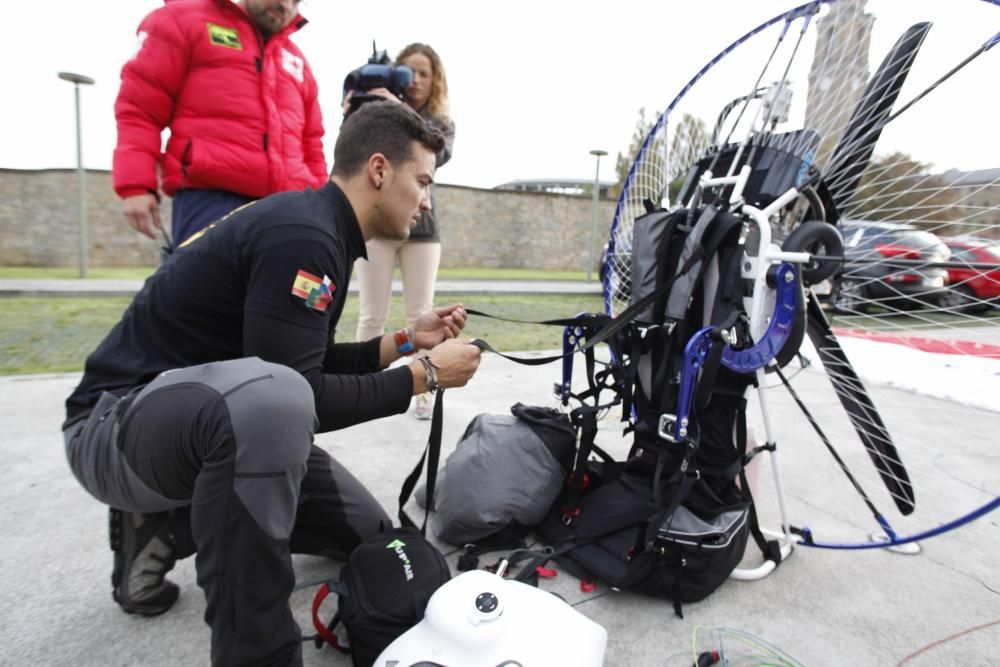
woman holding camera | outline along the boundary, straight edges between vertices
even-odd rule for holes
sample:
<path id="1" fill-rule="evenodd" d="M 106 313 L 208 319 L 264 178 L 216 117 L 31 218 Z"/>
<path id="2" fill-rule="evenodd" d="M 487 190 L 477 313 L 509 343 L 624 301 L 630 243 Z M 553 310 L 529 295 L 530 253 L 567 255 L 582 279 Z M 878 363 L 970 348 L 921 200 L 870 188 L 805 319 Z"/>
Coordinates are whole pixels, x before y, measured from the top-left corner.
<path id="1" fill-rule="evenodd" d="M 356 338 L 363 341 L 383 334 L 390 307 L 392 273 L 398 259 L 402 277 L 405 316 L 408 326 L 412 326 L 421 314 L 432 310 L 441 250 L 436 217 L 433 189 L 431 195 L 432 209 L 423 213 L 419 222 L 411 231 L 409 239 L 403 242 L 374 239 L 367 243 L 367 261 L 359 259 L 354 266 L 359 285 L 360 314 Z M 454 122 L 448 117 L 448 93 L 445 72 L 438 54 L 427 44 L 414 43 L 405 47 L 396 58 L 395 64 L 409 66 L 413 71 L 413 82 L 405 89 L 404 102 L 445 135 L 446 145 L 437 155 L 436 165 L 438 169 L 451 158 L 455 130 Z M 432 402 L 430 394 L 420 394 L 415 399 L 415 415 L 420 419 L 431 418 Z M 391 100 L 400 101 L 389 91 L 383 88 L 369 92 Z M 348 98 L 344 100 L 345 115 L 349 108 Z"/>

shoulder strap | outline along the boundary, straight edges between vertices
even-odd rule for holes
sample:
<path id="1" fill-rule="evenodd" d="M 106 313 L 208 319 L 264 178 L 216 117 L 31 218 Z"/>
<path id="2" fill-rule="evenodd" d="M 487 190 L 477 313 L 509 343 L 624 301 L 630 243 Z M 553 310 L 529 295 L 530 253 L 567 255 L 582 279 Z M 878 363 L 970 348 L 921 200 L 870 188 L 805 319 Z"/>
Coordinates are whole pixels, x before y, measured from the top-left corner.
<path id="1" fill-rule="evenodd" d="M 694 227 L 686 238 L 679 262 L 681 268 L 687 267 L 682 274 L 679 270 L 671 279 L 672 284 L 666 306 L 666 317 L 668 321 L 679 321 L 685 317 L 693 293 L 700 280 L 704 259 L 710 258 L 711 254 L 702 241 L 709 227 L 721 216 L 718 210 L 713 206 L 709 206 L 703 211 Z"/>
<path id="2" fill-rule="evenodd" d="M 319 616 L 319 609 L 326 598 L 332 592 L 336 593 L 344 589 L 332 580 L 321 585 L 315 594 L 312 606 L 312 618 L 314 627 L 317 632 L 317 636 L 315 637 L 317 648 L 321 647 L 323 642 L 325 641 L 338 650 L 344 651 L 343 647 L 339 644 L 333 630 L 340 621 L 340 614 L 339 609 L 334 615 L 328 624 L 324 624 Z"/>

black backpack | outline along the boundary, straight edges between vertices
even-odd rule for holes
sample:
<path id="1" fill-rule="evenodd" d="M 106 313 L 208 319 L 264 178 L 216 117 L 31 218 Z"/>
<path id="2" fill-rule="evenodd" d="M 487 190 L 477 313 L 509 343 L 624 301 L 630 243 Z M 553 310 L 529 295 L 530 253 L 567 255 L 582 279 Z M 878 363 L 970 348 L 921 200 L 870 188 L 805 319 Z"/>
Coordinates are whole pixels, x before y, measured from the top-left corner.
<path id="1" fill-rule="evenodd" d="M 352 551 L 337 580 L 324 583 L 315 594 L 312 610 L 318 648 L 326 641 L 339 650 L 347 650 L 332 631 L 341 622 L 347 633 L 353 664 L 357 667 L 369 667 L 392 642 L 423 619 L 427 604 L 434 592 L 452 577 L 443 554 L 426 539 L 426 516 L 420 529 L 403 509 L 427 463 L 427 500 L 433 505 L 441 443 L 443 404 L 443 389 L 436 393 L 430 433 L 425 451 L 403 484 L 399 498 L 400 527 L 389 528 L 365 540 Z M 338 594 L 338 610 L 329 624 L 324 625 L 319 617 L 319 608 L 331 591 Z"/>
<path id="2" fill-rule="evenodd" d="M 592 372 L 580 406 L 570 414 L 580 434 L 576 462 L 562 498 L 539 531 L 553 547 L 557 562 L 577 576 L 674 600 L 676 614 L 681 615 L 680 603 L 701 600 L 722 584 L 739 563 L 751 534 L 769 560 L 781 561 L 777 543 L 765 541 L 759 530 L 743 468 L 757 451 L 747 452 L 746 391 L 755 381 L 755 374 L 734 372 L 720 362 L 725 345 L 751 345 L 743 299 L 741 219 L 710 206 L 700 210 L 651 211 L 636 220 L 632 262 L 631 305 L 624 318 L 635 320 L 627 326 L 616 321 L 614 335 L 600 337 L 610 346 L 612 360 L 596 380 Z M 626 461 L 616 461 L 593 446 L 597 412 L 621 401 L 624 418 L 631 418 L 633 442 Z M 786 363 L 802 339 L 800 329 L 778 355 L 779 365 Z M 601 389 L 613 389 L 614 401 L 602 405 L 599 400 Z M 707 290 L 705 276 L 710 269 L 713 277 Z"/>
<path id="3" fill-rule="evenodd" d="M 336 647 L 343 649 L 343 642 L 339 642 L 332 631 L 339 621 L 346 630 L 354 667 L 369 667 L 389 644 L 421 620 L 431 595 L 452 577 L 442 553 L 428 541 L 418 529 L 409 527 L 392 528 L 368 539 L 355 548 L 340 573 L 339 581 L 325 583 L 316 594 L 313 605 L 313 620 L 320 637 Z M 338 612 L 327 626 L 319 618 L 319 607 L 331 591 L 338 595 Z"/>

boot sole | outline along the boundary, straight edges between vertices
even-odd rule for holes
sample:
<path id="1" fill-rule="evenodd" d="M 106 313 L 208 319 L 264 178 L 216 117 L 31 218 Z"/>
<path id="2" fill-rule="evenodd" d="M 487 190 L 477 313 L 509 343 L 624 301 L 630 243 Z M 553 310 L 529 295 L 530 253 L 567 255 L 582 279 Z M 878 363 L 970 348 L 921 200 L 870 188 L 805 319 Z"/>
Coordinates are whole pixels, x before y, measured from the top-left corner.
<path id="1" fill-rule="evenodd" d="M 150 617 L 161 615 L 170 609 L 176 602 L 179 596 L 179 589 L 174 585 L 172 599 L 168 602 L 152 605 L 141 605 L 128 602 L 121 598 L 117 589 L 113 589 L 113 598 L 124 612 L 130 614 Z"/>

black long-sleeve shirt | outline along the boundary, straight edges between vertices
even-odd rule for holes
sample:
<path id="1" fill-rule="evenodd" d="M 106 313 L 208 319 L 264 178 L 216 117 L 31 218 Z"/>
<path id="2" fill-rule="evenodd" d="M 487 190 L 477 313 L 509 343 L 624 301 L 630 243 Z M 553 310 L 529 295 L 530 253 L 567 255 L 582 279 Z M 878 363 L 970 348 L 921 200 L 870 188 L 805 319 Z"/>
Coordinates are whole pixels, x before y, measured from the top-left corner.
<path id="1" fill-rule="evenodd" d="M 165 370 L 230 359 L 255 356 L 299 370 L 313 388 L 320 431 L 332 430 L 406 410 L 412 393 L 412 374 L 404 367 L 379 373 L 379 339 L 358 343 L 334 343 L 335 328 L 344 307 L 354 260 L 365 255 L 364 241 L 354 211 L 342 191 L 332 181 L 319 190 L 280 193 L 239 209 L 186 243 L 148 279 L 118 323 L 87 360 L 82 381 L 67 401 L 66 427 L 87 415 L 104 390 L 121 396 L 137 386 L 146 384 Z"/>

